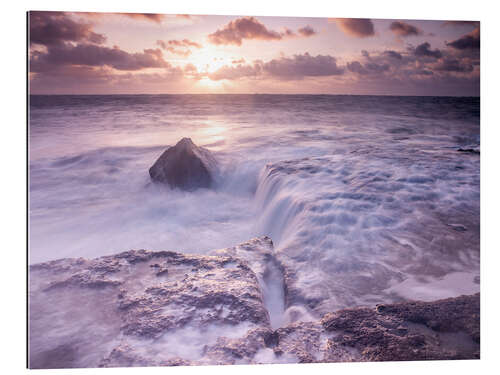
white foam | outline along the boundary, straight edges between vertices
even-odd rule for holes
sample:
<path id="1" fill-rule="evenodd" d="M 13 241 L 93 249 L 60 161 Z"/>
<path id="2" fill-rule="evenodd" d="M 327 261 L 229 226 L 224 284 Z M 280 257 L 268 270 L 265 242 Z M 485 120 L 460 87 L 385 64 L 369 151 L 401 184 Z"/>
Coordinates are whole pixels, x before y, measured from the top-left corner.
<path id="1" fill-rule="evenodd" d="M 128 345 L 134 348 L 134 353 L 139 355 L 159 362 L 177 357 L 192 361 L 198 361 L 210 363 L 209 359 L 204 358 L 206 348 L 215 344 L 220 337 L 224 337 L 232 339 L 243 337 L 252 326 L 252 324 L 247 322 L 235 326 L 211 325 L 205 327 L 193 326 L 185 326 L 185 327 L 168 331 L 159 338 L 154 340 L 150 339 L 142 339 L 127 337 L 124 342 Z"/>
<path id="2" fill-rule="evenodd" d="M 396 285 L 387 289 L 387 292 L 395 293 L 406 299 L 428 301 L 432 301 L 445 298 L 456 297 L 462 295 L 470 295 L 480 292 L 480 286 L 475 281 L 479 275 L 471 272 L 452 272 L 440 278 L 428 278 L 423 282 L 417 278 L 411 277 Z"/>
<path id="3" fill-rule="evenodd" d="M 253 361 L 258 364 L 271 364 L 278 363 L 282 364 L 289 363 L 298 363 L 298 358 L 290 353 L 286 353 L 279 356 L 276 355 L 272 349 L 268 348 L 264 348 L 259 350 L 254 356 Z"/>

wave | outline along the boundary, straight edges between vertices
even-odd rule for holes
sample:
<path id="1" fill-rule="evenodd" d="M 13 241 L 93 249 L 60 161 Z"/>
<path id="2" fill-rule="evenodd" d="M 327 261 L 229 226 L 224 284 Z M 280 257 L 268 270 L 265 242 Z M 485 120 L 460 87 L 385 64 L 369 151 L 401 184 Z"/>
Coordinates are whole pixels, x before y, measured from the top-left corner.
<path id="1" fill-rule="evenodd" d="M 468 160 L 473 164 L 458 170 L 456 151 L 442 151 L 439 157 L 433 154 L 422 156 L 426 175 L 421 174 L 423 170 L 404 155 L 393 156 L 393 163 L 377 156 L 377 150 L 372 150 L 371 155 L 361 154 L 339 155 L 291 160 L 269 164 L 261 172 L 255 198 L 255 203 L 259 213 L 255 230 L 274 239 L 277 259 L 284 266 L 287 291 L 287 307 L 304 306 L 311 312 L 319 314 L 341 308 L 372 304 L 378 301 L 391 302 L 416 298 L 429 300 L 462 294 L 464 288 L 471 292 L 478 292 L 479 258 L 479 181 L 476 173 L 478 160 Z M 441 282 L 451 275 L 459 275 L 462 279 L 459 284 Z M 456 229 L 455 222 L 468 229 L 462 231 Z"/>

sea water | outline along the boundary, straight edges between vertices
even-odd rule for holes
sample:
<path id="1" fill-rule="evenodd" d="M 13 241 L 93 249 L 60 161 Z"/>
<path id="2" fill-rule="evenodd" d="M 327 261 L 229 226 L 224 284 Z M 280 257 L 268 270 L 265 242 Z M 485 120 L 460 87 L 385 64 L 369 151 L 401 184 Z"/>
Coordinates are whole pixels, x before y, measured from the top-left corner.
<path id="1" fill-rule="evenodd" d="M 327 298 L 330 303 L 325 309 L 367 304 L 397 296 L 406 299 L 432 299 L 479 291 L 479 158 L 477 154 L 456 151 L 459 147 L 478 146 L 480 141 L 479 98 L 298 95 L 112 95 L 108 96 L 31 96 L 29 110 L 29 264 L 67 257 L 96 257 L 133 249 L 168 250 L 202 254 L 214 249 L 232 246 L 257 236 L 268 235 L 273 239 L 278 259 L 296 274 L 294 286 L 309 304 Z M 190 137 L 194 143 L 210 150 L 221 165 L 213 188 L 186 192 L 150 183 L 148 170 L 165 149 L 184 137 Z"/>

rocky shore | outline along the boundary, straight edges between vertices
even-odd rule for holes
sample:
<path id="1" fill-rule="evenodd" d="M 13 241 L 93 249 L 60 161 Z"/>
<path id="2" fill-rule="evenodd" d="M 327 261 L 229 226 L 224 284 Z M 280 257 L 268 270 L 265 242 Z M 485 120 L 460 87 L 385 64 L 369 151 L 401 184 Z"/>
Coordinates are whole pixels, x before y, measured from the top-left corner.
<path id="1" fill-rule="evenodd" d="M 231 248 L 214 251 L 209 255 L 190 255 L 167 251 L 134 250 L 95 259 L 63 259 L 30 266 L 29 324 L 30 368 L 54 368 L 272 363 L 465 359 L 479 358 L 479 294 L 428 302 L 406 302 L 340 310 L 302 321 L 287 320 L 280 328 L 272 328 L 265 289 L 271 265 L 275 263 L 271 238 L 261 237 Z M 285 301 L 287 289 L 283 284 Z"/>

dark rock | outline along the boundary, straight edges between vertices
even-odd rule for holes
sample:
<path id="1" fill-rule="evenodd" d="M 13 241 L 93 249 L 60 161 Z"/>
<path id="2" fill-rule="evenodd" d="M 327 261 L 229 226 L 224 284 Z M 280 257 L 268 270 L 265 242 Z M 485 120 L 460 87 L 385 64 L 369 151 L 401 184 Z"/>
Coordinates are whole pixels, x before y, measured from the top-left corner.
<path id="1" fill-rule="evenodd" d="M 377 305 L 375 310 L 366 308 L 348 309 L 327 314 L 321 319 L 326 332 L 336 332 L 335 344 L 356 349 L 360 354 L 361 360 L 376 361 L 463 359 L 479 358 L 479 294 L 469 296 L 464 296 L 431 302 L 408 302 L 396 304 Z"/>
<path id="2" fill-rule="evenodd" d="M 297 322 L 281 328 L 276 331 L 278 345 L 273 349 L 283 355 L 292 356 L 296 358 L 296 362 L 302 363 L 321 362 L 323 359 L 323 353 L 326 348 L 326 336 L 322 337 L 325 331 L 319 322 Z"/>
<path id="3" fill-rule="evenodd" d="M 210 151 L 204 148 L 196 146 L 190 138 L 183 138 L 174 146 L 167 149 L 152 166 L 149 171 L 152 181 L 167 184 L 173 188 L 179 188 L 183 190 L 194 190 L 198 188 L 209 188 L 213 183 L 213 174 L 216 168 L 216 162 Z"/>
<path id="4" fill-rule="evenodd" d="M 449 226 L 456 231 L 460 232 L 464 232 L 468 230 L 467 229 L 464 225 L 460 224 L 448 224 L 448 226 Z"/>
<path id="5" fill-rule="evenodd" d="M 460 147 L 456 151 L 469 153 L 476 154 L 480 154 L 480 146 L 478 145 L 470 145 L 466 146 Z"/>
<path id="6" fill-rule="evenodd" d="M 272 348 L 276 347 L 279 343 L 279 337 L 278 332 L 272 332 L 265 337 L 264 340 L 266 347 L 270 347 Z"/>

